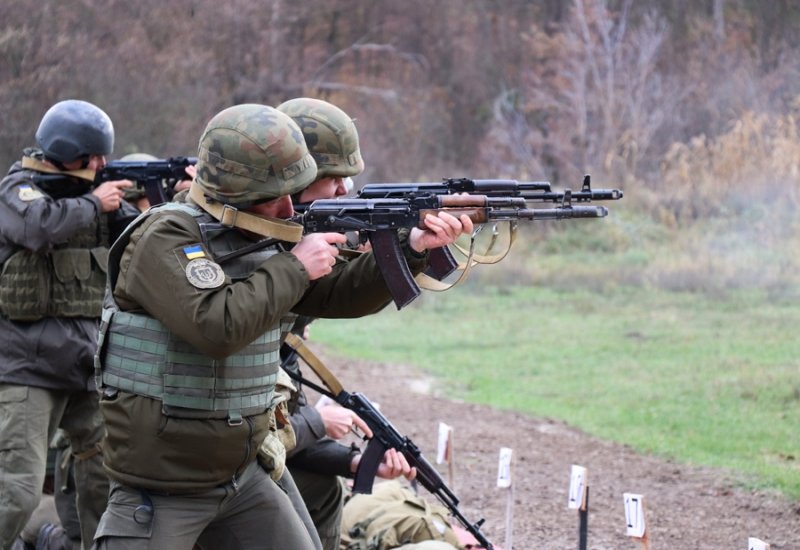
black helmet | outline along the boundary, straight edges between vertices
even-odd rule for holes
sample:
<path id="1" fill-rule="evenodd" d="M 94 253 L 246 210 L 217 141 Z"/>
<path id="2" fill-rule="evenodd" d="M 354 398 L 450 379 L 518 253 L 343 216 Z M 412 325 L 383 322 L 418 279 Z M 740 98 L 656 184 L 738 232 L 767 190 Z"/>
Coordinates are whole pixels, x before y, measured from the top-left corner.
<path id="1" fill-rule="evenodd" d="M 79 100 L 66 100 L 55 104 L 45 113 L 35 134 L 36 141 L 46 158 L 61 163 L 69 163 L 88 155 L 108 155 L 113 151 L 114 131 L 112 122 L 105 112 L 93 104 Z"/>

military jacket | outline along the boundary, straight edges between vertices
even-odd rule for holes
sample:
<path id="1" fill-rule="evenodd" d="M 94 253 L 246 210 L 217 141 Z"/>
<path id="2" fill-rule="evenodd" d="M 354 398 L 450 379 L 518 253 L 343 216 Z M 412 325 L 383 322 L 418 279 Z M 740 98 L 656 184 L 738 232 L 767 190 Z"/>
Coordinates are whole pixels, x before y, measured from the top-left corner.
<path id="1" fill-rule="evenodd" d="M 377 312 L 390 302 L 391 296 L 370 253 L 353 260 L 337 262 L 333 273 L 310 283 L 305 269 L 292 253 L 281 250 L 234 277 L 217 264 L 195 217 L 183 211 L 155 211 L 132 232 L 119 261 L 119 276 L 112 296 L 122 311 L 142 313 L 153 318 L 197 352 L 210 358 L 221 359 L 234 354 L 276 326 L 291 312 L 319 317 L 355 317 Z M 253 415 L 236 424 L 221 418 L 175 418 L 164 415 L 159 400 L 121 391 L 106 394 L 100 402 L 108 430 L 104 450 L 106 469 L 112 477 L 128 485 L 172 493 L 204 490 L 227 483 L 235 484 L 238 476 L 254 459 L 269 427 L 269 414 Z M 418 258 L 408 252 L 411 269 L 417 273 L 426 267 L 424 258 Z M 196 259 L 204 259 L 205 273 L 192 270 L 189 264 Z"/>
<path id="2" fill-rule="evenodd" d="M 55 199 L 38 183 L 41 173 L 24 167 L 17 161 L 0 184 L 0 260 L 5 287 L 0 291 L 6 306 L 29 287 L 36 286 L 35 280 L 10 282 L 13 270 L 23 275 L 28 266 L 14 268 L 13 256 L 26 255 L 40 264 L 35 273 L 40 279 L 73 282 L 72 288 L 89 291 L 91 286 L 101 285 L 99 289 L 101 297 L 104 280 L 97 281 L 96 275 L 105 269 L 103 262 L 108 243 L 126 222 L 137 213 L 128 203 L 111 215 L 102 213 L 100 201 L 89 192 L 88 184 L 76 182 L 74 178 L 49 174 L 54 189 L 60 185 L 86 188 L 86 193 Z M 92 365 L 100 307 L 95 311 L 84 303 L 77 309 L 71 308 L 69 295 L 53 301 L 52 296 L 29 288 L 26 292 L 40 301 L 38 313 L 12 321 L 7 314 L 0 314 L 0 382 L 70 391 L 93 389 Z M 12 306 L 10 316 L 16 317 Z"/>

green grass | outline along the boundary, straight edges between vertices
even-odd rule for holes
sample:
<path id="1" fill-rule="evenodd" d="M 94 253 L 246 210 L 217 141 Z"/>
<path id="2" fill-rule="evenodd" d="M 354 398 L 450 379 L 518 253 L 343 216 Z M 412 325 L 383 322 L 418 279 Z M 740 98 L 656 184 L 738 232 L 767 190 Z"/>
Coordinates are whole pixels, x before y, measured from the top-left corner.
<path id="1" fill-rule="evenodd" d="M 311 337 L 345 356 L 412 364 L 443 379 L 453 394 L 470 401 L 563 420 L 601 438 L 623 442 L 637 449 L 687 462 L 738 471 L 749 486 L 779 490 L 792 499 L 800 499 L 800 343 L 797 335 L 800 302 L 771 300 L 764 292 L 729 291 L 723 299 L 696 294 L 627 287 L 588 291 L 516 286 L 489 287 L 469 283 L 443 294 L 427 294 L 400 313 L 391 306 L 377 316 L 356 320 L 315 322 Z"/>

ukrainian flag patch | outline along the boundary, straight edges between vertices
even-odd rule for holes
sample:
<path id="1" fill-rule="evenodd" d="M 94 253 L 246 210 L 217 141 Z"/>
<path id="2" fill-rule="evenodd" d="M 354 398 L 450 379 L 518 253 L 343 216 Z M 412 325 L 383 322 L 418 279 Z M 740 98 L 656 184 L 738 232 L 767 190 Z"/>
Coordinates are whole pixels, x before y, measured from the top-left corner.
<path id="1" fill-rule="evenodd" d="M 204 258 L 205 254 L 200 245 L 196 245 L 192 246 L 184 247 L 183 251 L 187 258 L 187 259 L 192 260 L 198 258 Z"/>
<path id="2" fill-rule="evenodd" d="M 20 200 L 27 202 L 40 198 L 44 197 L 44 194 L 40 191 L 26 184 L 19 185 L 18 195 Z"/>

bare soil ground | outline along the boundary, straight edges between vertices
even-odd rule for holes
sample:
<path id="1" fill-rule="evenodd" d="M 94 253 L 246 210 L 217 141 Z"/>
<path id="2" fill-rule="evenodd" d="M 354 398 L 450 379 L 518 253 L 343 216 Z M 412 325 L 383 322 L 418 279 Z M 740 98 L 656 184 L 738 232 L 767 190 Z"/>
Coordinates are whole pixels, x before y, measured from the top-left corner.
<path id="1" fill-rule="evenodd" d="M 472 521 L 485 517 L 484 532 L 494 543 L 504 547 L 508 490 L 496 488 L 499 448 L 513 448 L 513 546 L 514 550 L 578 548 L 578 513 L 567 508 L 570 466 L 577 463 L 587 468 L 590 491 L 588 549 L 645 548 L 639 541 L 626 537 L 623 492 L 644 494 L 650 549 L 747 549 L 748 537 L 756 537 L 771 544 L 771 550 L 800 549 L 800 504 L 766 492 L 745 490 L 733 474 L 684 465 L 656 457 L 639 454 L 624 445 L 599 440 L 560 422 L 461 402 L 447 398 L 447 390 L 408 366 L 340 360 L 317 344 L 315 349 L 348 390 L 366 394 L 398 429 L 413 440 L 433 464 L 435 459 L 438 422 L 444 422 L 454 427 L 454 488 L 465 516 Z M 314 391 L 308 390 L 309 399 L 314 399 Z M 305 376 L 314 377 L 306 366 Z M 446 466 L 440 471 L 447 478 Z"/>

